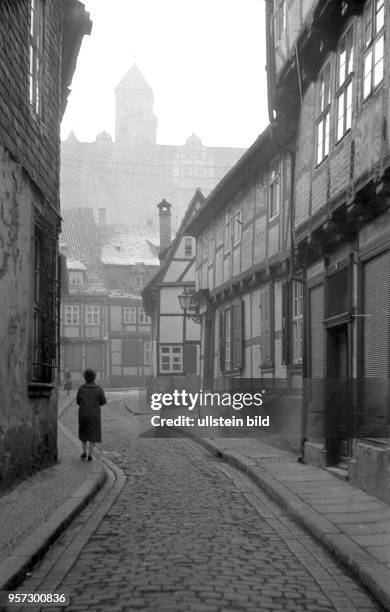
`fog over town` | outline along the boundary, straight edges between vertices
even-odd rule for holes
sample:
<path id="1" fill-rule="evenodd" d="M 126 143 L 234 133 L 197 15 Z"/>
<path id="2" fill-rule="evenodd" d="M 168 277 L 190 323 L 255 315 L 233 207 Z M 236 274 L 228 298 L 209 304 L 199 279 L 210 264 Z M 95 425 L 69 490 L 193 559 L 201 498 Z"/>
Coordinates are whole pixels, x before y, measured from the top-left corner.
<path id="1" fill-rule="evenodd" d="M 363 612 L 390 610 L 390 109 L 390 4 L 382 0 L 0 0 L 0 612 L 25 609 L 89 612 Z"/>

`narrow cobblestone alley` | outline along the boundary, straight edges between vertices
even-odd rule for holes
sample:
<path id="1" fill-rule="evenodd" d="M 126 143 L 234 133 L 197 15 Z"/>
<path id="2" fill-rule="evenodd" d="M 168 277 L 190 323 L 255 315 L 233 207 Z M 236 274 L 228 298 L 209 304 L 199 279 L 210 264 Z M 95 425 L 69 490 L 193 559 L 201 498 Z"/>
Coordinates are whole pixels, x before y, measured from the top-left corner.
<path id="1" fill-rule="evenodd" d="M 71 596 L 71 604 L 63 609 L 75 611 L 120 611 L 141 610 L 164 612 L 271 611 L 366 611 L 379 609 L 359 585 L 340 568 L 327 552 L 282 511 L 243 474 L 213 457 L 191 440 L 140 437 L 136 412 L 137 397 L 134 393 L 125 401 L 115 399 L 115 394 L 108 394 L 110 404 L 103 410 L 103 446 L 106 456 L 124 471 L 126 481 L 117 499 L 86 543 L 58 588 Z M 39 586 L 39 592 L 48 591 L 53 579 L 51 565 L 55 556 L 66 555 L 65 543 L 73 537 L 80 538 L 88 520 L 84 515 L 88 508 L 45 557 L 38 572 L 44 577 Z M 64 425 L 75 430 L 76 409 L 73 405 L 62 418 Z M 20 590 L 37 587 L 34 570 Z"/>

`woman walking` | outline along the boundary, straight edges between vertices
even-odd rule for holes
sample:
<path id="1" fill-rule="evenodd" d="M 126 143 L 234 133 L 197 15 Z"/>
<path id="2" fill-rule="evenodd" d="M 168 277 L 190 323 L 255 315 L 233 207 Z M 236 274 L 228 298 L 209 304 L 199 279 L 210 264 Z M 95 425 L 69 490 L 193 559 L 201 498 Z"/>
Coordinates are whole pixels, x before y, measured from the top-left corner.
<path id="1" fill-rule="evenodd" d="M 87 368 L 84 373 L 85 384 L 79 387 L 77 394 L 76 401 L 79 407 L 78 419 L 79 421 L 79 436 L 82 446 L 82 450 L 81 459 L 87 459 L 91 462 L 93 455 L 94 445 L 101 442 L 101 413 L 100 406 L 106 404 L 106 398 L 103 389 L 95 383 L 96 374 L 91 368 Z M 89 443 L 87 456 L 87 442 Z"/>

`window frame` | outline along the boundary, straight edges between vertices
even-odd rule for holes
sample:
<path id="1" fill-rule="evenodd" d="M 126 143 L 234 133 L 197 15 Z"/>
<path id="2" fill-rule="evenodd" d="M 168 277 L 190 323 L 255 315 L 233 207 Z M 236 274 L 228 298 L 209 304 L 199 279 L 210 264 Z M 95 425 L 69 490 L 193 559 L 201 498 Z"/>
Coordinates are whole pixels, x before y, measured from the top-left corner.
<path id="1" fill-rule="evenodd" d="M 29 104 L 31 109 L 35 116 L 42 120 L 43 116 L 42 83 L 43 72 L 44 52 L 45 16 L 45 4 L 44 0 L 30 0 L 30 20 L 29 43 L 29 69 L 28 73 L 29 87 Z"/>
<path id="2" fill-rule="evenodd" d="M 65 304 L 64 307 L 64 325 L 71 326 L 78 325 L 76 326 L 80 325 L 80 306 L 76 304 Z M 70 314 L 69 321 L 68 318 L 68 314 Z"/>
<path id="3" fill-rule="evenodd" d="M 31 265 L 32 314 L 30 343 L 30 367 L 31 383 L 38 383 L 52 384 L 54 380 L 54 371 L 58 364 L 58 355 L 57 338 L 59 322 L 59 289 L 58 266 L 57 237 L 51 225 L 39 215 L 34 222 L 34 236 L 32 240 Z M 33 388 L 29 386 L 29 394 Z"/>
<path id="4" fill-rule="evenodd" d="M 352 127 L 353 101 L 354 53 L 354 24 L 352 24 L 345 33 L 341 39 L 337 49 L 336 60 L 335 89 L 336 118 L 335 127 L 335 139 L 336 143 L 340 142 L 345 135 Z M 342 62 L 343 47 L 345 44 L 345 61 Z M 343 66 L 344 75 L 340 74 Z M 342 108 L 342 114 L 339 112 Z M 340 121 L 342 125 L 340 130 Z"/>
<path id="5" fill-rule="evenodd" d="M 122 314 L 123 318 L 123 324 L 126 325 L 135 325 L 137 322 L 137 307 L 133 306 L 123 306 Z M 129 317 L 125 316 L 129 313 Z M 129 320 L 126 319 L 128 318 Z"/>
<path id="6" fill-rule="evenodd" d="M 363 16 L 364 30 L 364 47 L 363 70 L 363 82 L 362 86 L 363 92 L 363 102 L 367 100 L 372 94 L 384 81 L 384 71 L 385 49 L 384 41 L 385 25 L 385 4 L 384 0 L 369 0 L 365 7 Z M 376 82 L 375 78 L 376 72 L 376 66 L 381 63 L 381 78 Z M 379 61 L 376 57 L 376 50 L 381 44 L 382 50 Z M 378 15 L 382 12 L 382 24 L 378 22 Z M 366 91 L 366 84 L 369 79 L 368 89 Z"/>
<path id="7" fill-rule="evenodd" d="M 141 324 L 150 324 L 151 322 L 151 318 L 146 313 L 144 308 L 142 307 L 138 307 L 138 323 Z"/>
<path id="8" fill-rule="evenodd" d="M 185 236 L 184 239 L 184 257 L 193 257 L 194 253 L 193 245 L 193 241 L 191 237 L 189 236 Z"/>
<path id="9" fill-rule="evenodd" d="M 151 365 L 151 361 L 152 345 L 151 341 L 145 341 L 144 344 L 144 364 L 145 366 L 149 366 Z"/>
<path id="10" fill-rule="evenodd" d="M 291 301 L 292 299 L 291 311 L 292 331 L 291 335 L 292 349 L 292 363 L 297 364 L 302 363 L 303 359 L 304 325 L 304 286 L 302 282 L 296 281 L 292 281 Z"/>
<path id="11" fill-rule="evenodd" d="M 83 285 L 84 283 L 84 275 L 82 271 L 78 270 L 71 270 L 68 272 L 69 276 L 69 285 L 73 287 L 78 287 Z M 81 280 L 76 280 L 76 279 L 80 279 Z"/>
<path id="12" fill-rule="evenodd" d="M 273 220 L 279 215 L 281 206 L 281 193 L 280 168 L 275 165 L 275 166 L 270 169 L 269 181 L 268 196 L 268 215 L 269 221 Z M 274 209 L 274 202 L 277 205 Z"/>
<path id="13" fill-rule="evenodd" d="M 96 327 L 100 325 L 100 306 L 97 304 L 87 304 L 85 308 L 85 325 L 89 327 Z"/>
<path id="14" fill-rule="evenodd" d="M 318 166 L 329 156 L 330 146 L 330 114 L 332 97 L 331 86 L 332 66 L 330 57 L 321 69 L 317 85 L 316 116 L 316 128 L 315 132 L 316 136 L 316 166 Z M 321 147 L 321 156 L 319 153 Z"/>
<path id="15" fill-rule="evenodd" d="M 146 285 L 146 276 L 143 274 L 138 274 L 134 276 L 133 286 L 136 288 L 141 289 Z"/>
<path id="16" fill-rule="evenodd" d="M 241 243 L 242 235 L 242 205 L 240 204 L 236 209 L 234 213 L 233 239 L 233 245 L 234 247 Z"/>
<path id="17" fill-rule="evenodd" d="M 241 371 L 244 366 L 244 356 L 243 352 L 244 340 L 244 304 L 243 300 L 236 300 L 231 304 L 221 309 L 220 314 L 220 363 L 222 372 L 227 374 Z"/>
<path id="18" fill-rule="evenodd" d="M 173 345 L 161 344 L 159 347 L 159 368 L 160 374 L 173 374 L 171 373 L 182 374 L 183 372 L 183 345 Z M 168 357 L 168 368 L 162 367 L 162 363 L 163 357 Z M 174 357 L 179 357 L 179 361 L 177 363 L 179 366 L 179 368 L 174 368 L 175 363 L 174 361 Z"/>
<path id="19" fill-rule="evenodd" d="M 232 246 L 232 212 L 229 208 L 229 210 L 225 212 L 224 227 L 224 235 L 223 246 L 224 254 L 230 253 Z"/>
<path id="20" fill-rule="evenodd" d="M 268 283 L 260 289 L 260 338 L 261 360 L 261 367 L 265 369 L 273 367 L 274 361 L 274 331 L 273 308 L 273 283 Z"/>

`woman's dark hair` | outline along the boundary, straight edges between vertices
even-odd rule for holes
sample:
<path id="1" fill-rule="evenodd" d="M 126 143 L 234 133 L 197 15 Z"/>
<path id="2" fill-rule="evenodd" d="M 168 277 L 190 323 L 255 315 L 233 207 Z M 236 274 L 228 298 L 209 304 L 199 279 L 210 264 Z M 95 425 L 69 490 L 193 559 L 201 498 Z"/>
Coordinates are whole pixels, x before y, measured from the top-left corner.
<path id="1" fill-rule="evenodd" d="M 91 368 L 87 368 L 84 372 L 83 374 L 84 378 L 87 383 L 94 382 L 96 375 L 95 371 Z"/>

